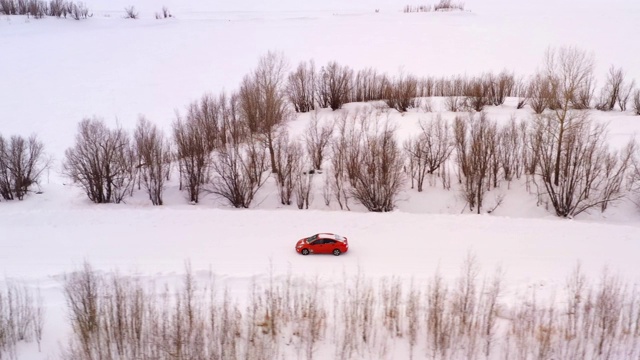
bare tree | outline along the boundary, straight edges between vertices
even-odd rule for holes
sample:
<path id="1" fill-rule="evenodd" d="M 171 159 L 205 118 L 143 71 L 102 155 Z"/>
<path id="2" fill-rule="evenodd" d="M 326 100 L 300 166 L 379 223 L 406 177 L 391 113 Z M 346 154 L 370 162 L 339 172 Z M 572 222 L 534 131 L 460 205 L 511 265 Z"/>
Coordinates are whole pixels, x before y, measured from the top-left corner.
<path id="1" fill-rule="evenodd" d="M 454 131 L 457 160 L 463 183 L 463 195 L 468 204 L 471 211 L 476 211 L 479 215 L 482 209 L 484 197 L 489 187 L 491 163 L 495 146 L 498 140 L 497 129 L 496 123 L 488 118 L 485 113 L 481 113 L 476 118 L 471 114 L 468 120 L 460 116 L 456 117 L 454 125 Z"/>
<path id="2" fill-rule="evenodd" d="M 415 102 L 414 100 L 417 96 L 417 86 L 418 80 L 412 75 L 407 76 L 400 74 L 397 78 L 392 81 L 385 81 L 384 94 L 385 101 L 390 108 L 393 108 L 400 112 L 405 112 L 409 109 L 415 107 Z"/>
<path id="3" fill-rule="evenodd" d="M 128 19 L 138 19 L 139 14 L 137 10 L 136 10 L 134 6 L 130 6 L 125 8 L 125 18 Z"/>
<path id="4" fill-rule="evenodd" d="M 307 153 L 312 163 L 314 171 L 315 170 L 321 169 L 326 154 L 327 148 L 331 140 L 335 126 L 333 122 L 327 122 L 320 128 L 320 121 L 317 112 L 313 112 L 305 133 L 305 142 Z"/>
<path id="5" fill-rule="evenodd" d="M 295 191 L 296 199 L 296 203 L 299 209 L 308 209 L 311 201 L 311 193 L 313 181 L 314 174 L 310 172 L 299 172 L 296 176 L 295 185 L 296 183 Z"/>
<path id="6" fill-rule="evenodd" d="M 443 119 L 440 113 L 435 120 L 425 121 L 420 121 L 420 125 L 422 133 L 415 138 L 412 144 L 408 144 L 405 148 L 411 160 L 413 159 L 415 166 L 418 191 L 421 192 L 423 188 L 424 179 L 427 174 L 432 175 L 448 160 L 453 150 L 453 142 L 449 123 Z"/>
<path id="7" fill-rule="evenodd" d="M 499 163 L 505 180 L 510 183 L 515 177 L 519 178 L 522 172 L 523 159 L 521 157 L 523 150 L 523 138 L 520 131 L 522 125 L 518 125 L 514 116 L 512 117 L 509 123 L 501 128 L 499 132 L 499 148 L 496 155 L 499 159 Z"/>
<path id="8" fill-rule="evenodd" d="M 630 94 L 634 85 L 634 82 L 627 83 L 625 80 L 625 73 L 623 69 L 611 66 L 608 72 L 606 82 L 601 91 L 600 97 L 596 106 L 597 109 L 604 111 L 610 111 L 614 109 L 617 103 L 619 104 L 621 111 L 625 111 Z"/>
<path id="9" fill-rule="evenodd" d="M 561 166 L 562 149 L 564 133 L 576 117 L 581 117 L 572 110 L 571 105 L 575 100 L 577 95 L 587 86 L 592 77 L 594 63 L 593 56 L 589 55 L 585 52 L 573 47 L 564 47 L 557 49 L 548 49 L 545 58 L 545 73 L 550 82 L 554 97 L 558 102 L 558 106 L 553 108 L 555 120 L 558 122 L 557 142 L 555 158 L 554 181 L 555 186 L 559 185 Z"/>
<path id="10" fill-rule="evenodd" d="M 341 109 L 342 105 L 348 102 L 352 87 L 353 70 L 346 66 L 342 66 L 335 62 L 329 62 L 326 66 L 321 68 L 319 74 L 316 85 L 319 104 L 323 108 L 329 107 L 333 110 Z"/>
<path id="11" fill-rule="evenodd" d="M 140 172 L 140 176 L 146 190 L 153 205 L 162 205 L 163 201 L 162 197 L 164 189 L 164 185 L 165 179 L 169 177 L 171 158 L 171 152 L 169 143 L 159 128 L 147 120 L 143 117 L 140 117 L 134 134 L 134 138 L 138 163 L 137 166 Z"/>
<path id="12" fill-rule="evenodd" d="M 65 161 L 63 165 L 63 173 L 80 186 L 86 193 L 90 200 L 96 203 L 120 203 L 131 190 L 134 183 L 133 169 L 135 162 L 135 154 L 128 134 L 122 128 L 109 129 L 102 119 L 84 119 L 79 125 L 75 146 L 66 150 L 65 155 Z"/>
<path id="13" fill-rule="evenodd" d="M 286 90 L 288 99 L 294 106 L 296 112 L 308 112 L 315 109 L 316 98 L 315 91 L 316 72 L 313 60 L 307 62 L 305 61 L 301 62 L 293 73 L 289 74 Z"/>
<path id="14" fill-rule="evenodd" d="M 44 146 L 37 136 L 33 135 L 26 139 L 20 136 L 13 136 L 7 141 L 0 134 L 0 196 L 6 200 L 11 200 L 15 198 L 22 200 L 33 185 L 37 184 L 43 172 L 49 165 L 49 161 L 44 158 Z"/>
<path id="15" fill-rule="evenodd" d="M 537 119 L 536 124 L 535 135 L 541 144 L 540 163 L 538 175 L 544 186 L 545 192 L 554 208 L 557 215 L 563 217 L 575 216 L 594 207 L 600 206 L 603 211 L 609 205 L 622 197 L 621 184 L 630 166 L 634 145 L 630 144 L 619 154 L 610 151 L 606 143 L 606 133 L 604 125 L 593 125 L 585 113 L 578 118 L 572 119 L 571 127 L 565 127 L 552 116 L 542 116 Z M 559 168 L 556 163 L 557 159 L 558 147 L 562 148 Z M 557 141 L 560 131 L 564 131 L 561 144 Z"/>
<path id="16" fill-rule="evenodd" d="M 557 102 L 553 91 L 551 82 L 549 78 L 543 74 L 539 73 L 529 82 L 528 92 L 529 104 L 536 114 L 541 114 L 545 109 L 550 108 Z"/>
<path id="17" fill-rule="evenodd" d="M 513 73 L 510 73 L 504 70 L 497 75 L 488 74 L 485 81 L 487 82 L 488 86 L 488 96 L 491 104 L 496 106 L 503 105 L 507 96 L 511 96 L 511 95 L 515 90 L 517 84 Z"/>
<path id="18" fill-rule="evenodd" d="M 464 105 L 469 108 L 477 112 L 482 111 L 486 105 L 489 105 L 491 101 L 490 97 L 491 85 L 491 79 L 477 78 L 471 81 L 466 87 L 464 91 L 465 98 L 464 99 Z"/>
<path id="19" fill-rule="evenodd" d="M 300 173 L 302 172 L 302 160 L 303 152 L 301 146 L 295 141 L 289 141 L 288 134 L 283 130 L 277 137 L 275 148 L 276 163 L 279 170 L 275 175 L 281 202 L 282 205 L 290 205 L 292 196 L 294 191 L 297 186 L 296 182 Z"/>
<path id="20" fill-rule="evenodd" d="M 245 77 L 241 85 L 239 96 L 240 112 L 247 124 L 250 132 L 261 136 L 265 146 L 268 150 L 271 162 L 271 171 L 277 174 L 277 168 L 274 149 L 275 135 L 277 129 L 289 116 L 286 98 L 286 73 L 288 65 L 282 53 L 269 52 L 260 58 L 258 66 L 253 72 Z"/>
<path id="21" fill-rule="evenodd" d="M 365 102 L 375 100 L 380 100 L 384 98 L 384 88 L 389 81 L 384 74 L 378 74 L 376 70 L 372 68 L 366 68 L 368 69 L 358 70 L 353 79 L 353 83 L 351 95 L 351 100 L 357 102 Z"/>
<path id="22" fill-rule="evenodd" d="M 636 90 L 634 93 L 633 98 L 633 106 L 634 112 L 636 115 L 640 115 L 640 90 Z"/>
<path id="23" fill-rule="evenodd" d="M 395 130 L 387 121 L 383 124 L 377 119 L 368 119 L 359 123 L 362 129 L 361 137 L 356 145 L 358 150 L 348 152 L 348 162 L 354 164 L 351 169 L 353 173 L 349 175 L 352 179 L 351 195 L 371 212 L 385 212 L 392 211 L 395 207 L 395 200 L 404 182 L 403 166 L 404 160 L 400 147 L 395 138 Z"/>
<path id="24" fill-rule="evenodd" d="M 264 173 L 268 169 L 266 155 L 264 147 L 260 146 L 257 141 L 250 139 L 245 143 L 241 144 L 229 142 L 222 148 L 215 151 L 215 156 L 212 167 L 214 176 L 212 178 L 209 191 L 218 196 L 224 199 L 231 205 L 237 208 L 249 208 L 257 192 L 266 180 Z"/>
<path id="25" fill-rule="evenodd" d="M 180 175 L 180 184 L 186 188 L 188 195 L 189 201 L 194 204 L 199 202 L 201 193 L 203 189 L 203 185 L 209 182 L 210 178 L 212 160 L 211 155 L 212 149 L 208 145 L 206 135 L 196 118 L 189 116 L 184 120 L 178 118 L 173 125 L 173 137 Z"/>

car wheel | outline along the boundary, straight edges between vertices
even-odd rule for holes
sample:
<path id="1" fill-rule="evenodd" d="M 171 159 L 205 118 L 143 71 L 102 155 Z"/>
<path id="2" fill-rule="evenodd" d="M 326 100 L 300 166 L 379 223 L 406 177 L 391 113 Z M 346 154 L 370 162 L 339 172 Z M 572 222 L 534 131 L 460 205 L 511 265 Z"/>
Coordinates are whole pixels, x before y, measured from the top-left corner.
<path id="1" fill-rule="evenodd" d="M 309 254 L 309 250 L 305 248 L 306 249 L 302 249 L 301 254 L 303 255 L 307 255 Z"/>
<path id="2" fill-rule="evenodd" d="M 341 252 L 339 249 L 334 249 L 333 251 L 333 255 L 338 256 L 342 253 Z"/>

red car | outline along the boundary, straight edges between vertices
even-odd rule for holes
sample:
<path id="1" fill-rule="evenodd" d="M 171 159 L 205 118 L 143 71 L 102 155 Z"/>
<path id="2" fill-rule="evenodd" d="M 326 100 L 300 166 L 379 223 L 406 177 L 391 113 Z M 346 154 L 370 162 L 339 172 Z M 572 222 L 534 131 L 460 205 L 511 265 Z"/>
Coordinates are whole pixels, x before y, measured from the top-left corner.
<path id="1" fill-rule="evenodd" d="M 331 254 L 338 256 L 343 253 L 347 252 L 349 247 L 347 238 L 333 233 L 319 233 L 299 240 L 296 245 L 296 251 L 303 255 L 307 255 L 311 253 L 318 254 Z"/>

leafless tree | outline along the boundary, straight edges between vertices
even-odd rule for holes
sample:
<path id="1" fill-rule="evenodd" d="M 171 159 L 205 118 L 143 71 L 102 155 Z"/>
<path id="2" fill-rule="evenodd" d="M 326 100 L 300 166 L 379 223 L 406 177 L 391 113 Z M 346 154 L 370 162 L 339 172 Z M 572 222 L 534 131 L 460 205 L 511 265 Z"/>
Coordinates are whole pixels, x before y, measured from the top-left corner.
<path id="1" fill-rule="evenodd" d="M 139 170 L 139 175 L 153 205 L 163 205 L 162 195 L 163 195 L 165 179 L 169 177 L 171 158 L 171 152 L 169 143 L 159 128 L 144 118 L 140 116 L 134 135 L 134 139 L 138 164 L 136 165 Z"/>
<path id="2" fill-rule="evenodd" d="M 342 105 L 348 102 L 352 86 L 353 71 L 348 66 L 344 66 L 335 62 L 331 62 L 321 68 L 319 74 L 316 85 L 319 104 L 323 108 L 329 107 L 333 110 L 341 109 Z"/>
<path id="3" fill-rule="evenodd" d="M 633 98 L 633 106 L 634 112 L 636 115 L 640 115 L 640 90 L 636 90 L 634 93 Z"/>
<path id="4" fill-rule="evenodd" d="M 520 131 L 522 125 L 519 125 L 516 121 L 515 117 L 512 117 L 509 123 L 502 127 L 499 131 L 499 148 L 496 155 L 499 159 L 500 166 L 505 180 L 510 183 L 515 177 L 519 178 L 523 170 L 523 160 L 521 157 L 523 150 L 523 138 Z"/>
<path id="5" fill-rule="evenodd" d="M 539 73 L 529 82 L 528 92 L 529 104 L 536 114 L 541 114 L 545 109 L 553 107 L 555 103 L 557 103 L 550 79 L 543 74 Z"/>
<path id="6" fill-rule="evenodd" d="M 516 84 L 515 75 L 504 70 L 497 75 L 491 74 L 487 74 L 485 81 L 487 83 L 489 102 L 493 105 L 498 106 L 504 104 L 506 97 L 511 95 L 515 91 Z"/>
<path id="7" fill-rule="evenodd" d="M 278 171 L 275 175 L 281 202 L 282 205 L 290 205 L 292 196 L 297 186 L 297 181 L 302 170 L 302 163 L 303 151 L 299 143 L 294 140 L 290 141 L 286 131 L 282 131 L 278 134 L 275 146 L 276 162 Z"/>
<path id="8" fill-rule="evenodd" d="M 353 79 L 353 83 L 351 96 L 351 100 L 357 102 L 365 102 L 375 100 L 380 100 L 384 98 L 384 87 L 388 80 L 384 74 L 379 74 L 374 68 L 369 68 L 357 71 Z"/>
<path id="9" fill-rule="evenodd" d="M 385 101 L 390 108 L 393 108 L 400 112 L 405 112 L 409 109 L 415 107 L 415 99 L 417 96 L 417 86 L 418 80 L 414 76 L 401 74 L 397 78 L 390 81 L 385 82 L 384 90 L 384 95 Z"/>
<path id="10" fill-rule="evenodd" d="M 629 144 L 620 154 L 610 151 L 606 143 L 606 133 L 604 125 L 599 124 L 595 125 L 590 122 L 586 114 L 571 120 L 571 126 L 567 127 L 558 122 L 554 116 L 544 116 L 537 118 L 536 123 L 535 135 L 541 144 L 540 161 L 538 175 L 544 186 L 545 193 L 548 197 L 557 215 L 563 217 L 571 217 L 598 206 L 604 211 L 610 203 L 614 202 L 622 197 L 621 184 L 630 166 L 635 145 Z M 557 162 L 558 146 L 562 148 L 559 168 Z M 564 132 L 561 144 L 557 141 L 560 131 Z"/>
<path id="11" fill-rule="evenodd" d="M 91 201 L 98 203 L 120 203 L 133 187 L 134 181 L 135 152 L 131 144 L 130 136 L 122 128 L 109 129 L 102 119 L 85 119 L 79 123 L 75 146 L 66 150 L 65 155 L 65 161 L 63 165 L 63 173 L 83 189 Z"/>
<path id="12" fill-rule="evenodd" d="M 250 74 L 245 77 L 241 85 L 239 96 L 240 113 L 247 125 L 250 132 L 259 135 L 263 140 L 265 146 L 268 150 L 271 162 L 271 171 L 277 174 L 277 168 L 274 149 L 275 135 L 277 129 L 289 116 L 286 98 L 286 74 L 288 65 L 282 53 L 270 52 L 260 58 L 257 68 Z"/>
<path id="13" fill-rule="evenodd" d="M 15 198 L 22 200 L 33 185 L 37 184 L 44 170 L 47 169 L 50 163 L 45 157 L 43 143 L 38 139 L 36 135 L 32 135 L 27 139 L 20 136 L 12 136 L 8 141 L 0 135 L 0 196 L 6 200 L 12 200 Z"/>
<path id="14" fill-rule="evenodd" d="M 180 175 L 180 186 L 186 188 L 190 202 L 195 204 L 199 202 L 201 193 L 203 189 L 203 185 L 210 181 L 212 158 L 211 153 L 212 149 L 209 146 L 206 135 L 196 118 L 188 115 L 184 120 L 179 117 L 173 124 L 173 138 Z"/>
<path id="15" fill-rule="evenodd" d="M 212 178 L 209 191 L 218 196 L 224 199 L 232 206 L 239 208 L 249 208 L 257 192 L 266 180 L 264 173 L 268 168 L 265 150 L 256 140 L 249 139 L 246 142 L 241 144 L 229 142 L 222 148 L 215 151 L 215 155 L 212 167 L 214 176 Z"/>
<path id="16" fill-rule="evenodd" d="M 311 193 L 313 181 L 314 173 L 304 171 L 306 172 L 298 172 L 295 180 L 296 188 L 295 186 L 296 203 L 299 209 L 308 209 L 311 201 Z"/>
<path id="17" fill-rule="evenodd" d="M 529 103 L 530 97 L 529 99 L 530 94 L 528 88 L 527 89 L 528 84 L 521 78 L 519 78 L 514 85 L 514 96 L 518 98 L 517 106 L 516 104 L 517 109 L 521 109 Z"/>
<path id="18" fill-rule="evenodd" d="M 305 133 L 305 142 L 307 153 L 315 170 L 321 169 L 324 160 L 326 155 L 327 148 L 331 140 L 335 126 L 333 122 L 327 122 L 320 128 L 320 121 L 317 112 L 313 112 Z"/>
<path id="19" fill-rule="evenodd" d="M 412 143 L 408 143 L 405 149 L 408 153 L 410 159 L 414 162 L 416 173 L 417 188 L 420 193 L 423 189 L 424 178 L 427 174 L 432 175 L 448 160 L 453 150 L 453 142 L 449 123 L 443 119 L 441 115 L 438 115 L 435 120 L 425 121 L 420 121 L 421 134 L 416 137 Z"/>
<path id="20" fill-rule="evenodd" d="M 559 186 L 563 139 L 565 131 L 570 127 L 574 119 L 582 117 L 576 113 L 571 106 L 579 92 L 589 85 L 589 82 L 592 77 L 594 63 L 593 56 L 589 55 L 585 52 L 573 47 L 564 47 L 557 49 L 548 49 L 545 58 L 545 73 L 550 82 L 553 93 L 553 98 L 558 100 L 558 107 L 552 107 L 554 118 L 558 123 L 557 142 L 555 158 L 554 181 L 555 186 Z"/>
<path id="21" fill-rule="evenodd" d="M 308 62 L 304 61 L 300 63 L 295 71 L 289 75 L 286 90 L 288 99 L 294 106 L 296 112 L 308 112 L 315 109 L 316 98 L 315 89 L 316 75 L 315 64 L 312 60 Z"/>
<path id="22" fill-rule="evenodd" d="M 133 5 L 125 8 L 125 18 L 130 19 L 138 19 L 139 14 Z"/>
<path id="23" fill-rule="evenodd" d="M 464 91 L 465 98 L 464 99 L 464 105 L 472 110 L 479 112 L 483 110 L 485 106 L 491 103 L 490 93 L 491 95 L 491 79 L 485 78 L 475 78 L 467 85 Z"/>
<path id="24" fill-rule="evenodd" d="M 378 212 L 392 211 L 395 207 L 395 200 L 404 182 L 403 166 L 404 162 L 401 149 L 395 137 L 395 129 L 386 121 L 383 125 L 378 118 L 374 118 L 360 122 L 361 129 L 360 133 L 361 137 L 356 145 L 358 149 L 351 149 L 348 154 L 348 163 L 355 164 L 350 175 L 352 182 L 351 194 L 355 199 L 366 207 L 369 211 Z"/>
<path id="25" fill-rule="evenodd" d="M 479 215 L 482 209 L 484 197 L 488 189 L 489 178 L 493 153 L 498 136 L 496 123 L 488 118 L 484 112 L 476 116 L 470 115 L 468 120 L 461 116 L 456 117 L 454 125 L 454 132 L 457 160 L 463 183 L 463 195 L 468 204 L 471 211 L 476 211 Z"/>
<path id="26" fill-rule="evenodd" d="M 625 80 L 625 73 L 623 69 L 611 66 L 608 72 L 606 82 L 601 91 L 600 97 L 596 106 L 597 109 L 604 111 L 610 111 L 614 109 L 617 103 L 619 104 L 621 111 L 625 111 L 634 83 L 633 81 L 628 84 Z"/>

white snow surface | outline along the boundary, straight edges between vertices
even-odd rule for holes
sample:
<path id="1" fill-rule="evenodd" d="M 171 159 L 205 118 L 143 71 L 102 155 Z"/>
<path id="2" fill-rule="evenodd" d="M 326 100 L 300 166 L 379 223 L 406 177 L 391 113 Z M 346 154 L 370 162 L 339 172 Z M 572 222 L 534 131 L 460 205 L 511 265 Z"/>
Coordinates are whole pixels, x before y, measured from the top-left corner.
<path id="1" fill-rule="evenodd" d="M 65 149 L 73 145 L 77 122 L 86 117 L 97 116 L 131 129 L 141 113 L 167 131 L 179 111 L 204 94 L 236 89 L 242 77 L 254 67 L 259 57 L 269 50 L 282 51 L 293 65 L 312 58 L 319 66 L 332 59 L 357 69 L 369 67 L 392 74 L 402 71 L 420 76 L 470 74 L 507 69 L 524 76 L 536 71 L 548 46 L 573 45 L 595 54 L 597 75 L 602 77 L 611 64 L 625 68 L 629 78 L 640 80 L 640 43 L 629 36 L 640 31 L 640 2 L 628 0 L 542 1 L 474 0 L 465 2 L 465 12 L 403 14 L 402 6 L 416 2 L 393 0 L 267 0 L 214 1 L 194 0 L 86 0 L 94 16 L 85 21 L 0 16 L 0 134 L 38 134 L 55 164 L 42 180 L 42 193 L 18 202 L 0 202 L 0 272 L 8 280 L 17 280 L 42 289 L 48 313 L 42 353 L 32 344 L 21 346 L 21 359 L 41 359 L 56 355 L 69 332 L 65 319 L 61 275 L 78 269 L 85 260 L 101 271 L 117 271 L 169 281 L 184 271 L 184 261 L 190 261 L 194 271 L 213 270 L 239 299 L 245 296 L 250 279 L 263 279 L 271 265 L 277 275 L 291 271 L 330 282 L 338 277 L 360 271 L 371 277 L 396 276 L 406 280 L 428 278 L 439 268 L 446 279 L 454 280 L 467 253 L 473 253 L 487 274 L 499 265 L 506 273 L 507 296 L 529 287 L 562 288 L 565 278 L 579 260 L 588 276 L 595 280 L 606 265 L 632 284 L 640 283 L 640 210 L 627 200 L 602 214 L 595 212 L 570 220 L 558 218 L 537 204 L 521 183 L 514 183 L 501 206 L 489 215 L 461 214 L 465 205 L 456 195 L 434 186 L 421 193 L 408 189 L 402 192 L 397 211 L 385 214 L 368 213 L 356 205 L 350 212 L 325 207 L 319 192 L 314 195 L 314 209 L 303 211 L 279 205 L 271 179 L 258 195 L 254 209 L 235 210 L 208 196 L 197 207 L 188 204 L 173 182 L 166 190 L 166 206 L 152 207 L 143 193 L 119 205 L 93 205 L 59 173 Z M 299 256 L 293 248 L 297 239 L 324 231 L 348 236 L 351 250 L 342 256 Z M 629 113 L 594 113 L 595 120 L 608 122 L 612 146 L 620 146 L 640 131 L 640 118 Z M 412 135 L 419 119 L 434 115 L 412 112 L 403 116 L 390 112 L 390 120 L 399 124 L 399 136 Z M 530 110 L 516 110 L 511 98 L 504 106 L 488 108 L 489 115 L 501 121 L 530 115 Z M 309 116 L 303 115 L 290 123 L 292 134 L 303 130 Z M 140 11 L 140 20 L 125 20 L 123 8 L 132 5 Z M 166 5 L 175 17 L 156 21 L 153 14 Z M 344 111 L 368 105 L 349 104 Z"/>

